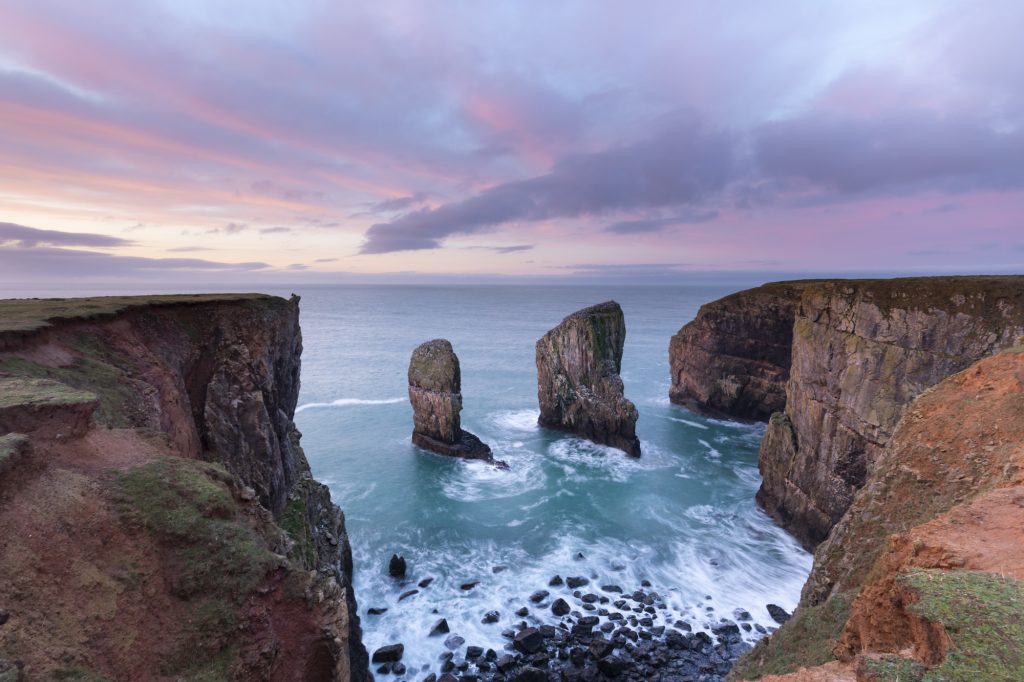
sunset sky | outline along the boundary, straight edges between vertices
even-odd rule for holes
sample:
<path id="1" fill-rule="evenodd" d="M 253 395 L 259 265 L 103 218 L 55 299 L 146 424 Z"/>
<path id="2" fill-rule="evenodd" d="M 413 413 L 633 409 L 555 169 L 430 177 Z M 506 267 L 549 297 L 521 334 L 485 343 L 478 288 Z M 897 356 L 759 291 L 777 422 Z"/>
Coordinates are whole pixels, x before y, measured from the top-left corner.
<path id="1" fill-rule="evenodd" d="M 230 280 L 367 281 L 436 276 L 667 281 L 707 272 L 1020 272 L 1024 263 L 1024 1 L 659 1 L 373 2 L 218 0 L 0 0 L 0 281 Z"/>

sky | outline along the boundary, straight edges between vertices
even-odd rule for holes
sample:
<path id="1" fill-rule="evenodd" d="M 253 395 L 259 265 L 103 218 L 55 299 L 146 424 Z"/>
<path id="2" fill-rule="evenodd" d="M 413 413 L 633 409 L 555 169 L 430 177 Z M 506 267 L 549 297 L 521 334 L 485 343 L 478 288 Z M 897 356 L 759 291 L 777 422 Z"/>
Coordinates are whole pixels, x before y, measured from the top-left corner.
<path id="1" fill-rule="evenodd" d="M 772 0 L 582 0 L 337 2 L 330 0 L 0 0 L 0 282 L 281 281 L 579 281 L 668 282 L 712 274 L 1021 272 L 1024 268 L 1024 63 L 1019 46 L 1024 4 L 1018 0 Z"/>

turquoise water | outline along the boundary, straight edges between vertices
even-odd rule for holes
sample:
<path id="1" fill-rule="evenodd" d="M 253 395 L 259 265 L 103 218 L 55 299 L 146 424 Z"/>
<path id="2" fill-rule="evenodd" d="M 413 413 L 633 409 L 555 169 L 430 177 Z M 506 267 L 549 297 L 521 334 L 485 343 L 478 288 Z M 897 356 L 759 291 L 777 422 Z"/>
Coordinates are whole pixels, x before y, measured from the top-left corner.
<path id="1" fill-rule="evenodd" d="M 355 559 L 355 585 L 368 649 L 399 640 L 407 646 L 404 661 L 411 671 L 435 663 L 442 644 L 425 636 L 440 615 L 470 644 L 501 648 L 501 630 L 520 619 L 512 614 L 532 591 L 545 588 L 551 575 L 583 575 L 634 590 L 646 578 L 665 596 L 671 611 L 699 628 L 739 607 L 749 610 L 757 623 L 772 626 L 765 603 L 794 607 L 812 558 L 758 509 L 753 499 L 760 481 L 756 463 L 762 427 L 706 419 L 669 403 L 669 337 L 695 315 L 700 304 L 728 293 L 729 287 L 366 287 L 302 289 L 303 383 L 297 421 L 315 476 L 330 486 L 335 500 L 345 511 Z M 622 371 L 626 394 L 638 407 L 643 456 L 635 461 L 616 451 L 538 428 L 534 342 L 573 310 L 611 298 L 624 308 L 628 331 Z M 463 427 L 479 435 L 511 469 L 504 472 L 481 463 L 452 460 L 417 450 L 409 442 L 412 423 L 405 376 L 411 351 L 424 340 L 448 337 L 461 361 L 464 399 Z M 394 551 L 409 561 L 409 581 L 405 585 L 387 577 L 387 562 Z M 429 587 L 399 603 L 398 596 L 426 576 L 435 579 Z M 502 613 L 499 624 L 482 625 L 481 616 L 492 608 Z M 366 616 L 367 607 L 388 608 L 384 615 Z M 459 585 L 477 579 L 481 584 L 468 592 Z"/>

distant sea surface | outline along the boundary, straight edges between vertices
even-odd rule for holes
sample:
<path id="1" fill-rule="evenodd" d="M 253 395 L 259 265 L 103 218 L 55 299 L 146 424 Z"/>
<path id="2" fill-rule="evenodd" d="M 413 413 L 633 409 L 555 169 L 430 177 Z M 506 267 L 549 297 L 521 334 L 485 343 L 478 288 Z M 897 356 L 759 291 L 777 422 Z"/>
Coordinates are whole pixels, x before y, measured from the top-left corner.
<path id="1" fill-rule="evenodd" d="M 669 403 L 668 343 L 672 335 L 706 303 L 740 287 L 721 286 L 625 287 L 520 286 L 343 286 L 299 288 L 304 343 L 301 398 L 296 418 L 315 477 L 327 484 L 345 513 L 355 560 L 355 586 L 367 649 L 402 641 L 409 670 L 436 669 L 442 642 L 425 634 L 440 616 L 469 643 L 502 650 L 502 630 L 523 619 L 513 616 L 533 590 L 545 589 L 551 576 L 584 575 L 597 585 L 614 583 L 631 592 L 647 579 L 665 598 L 672 615 L 702 629 L 738 609 L 748 609 L 756 624 L 774 626 L 763 606 L 771 602 L 792 610 L 811 566 L 811 557 L 757 507 L 753 498 L 760 483 L 756 457 L 763 427 L 703 418 Z M 574 310 L 609 299 L 619 301 L 625 313 L 627 333 L 622 372 L 626 395 L 640 410 L 641 459 L 539 427 L 533 345 L 540 336 Z M 463 427 L 481 437 L 510 468 L 504 472 L 482 463 L 454 460 L 419 451 L 410 444 L 412 421 L 406 374 L 410 353 L 420 342 L 439 337 L 450 339 L 462 365 Z M 387 563 L 393 552 L 404 556 L 410 566 L 406 585 L 387 577 Z M 398 596 L 427 576 L 434 579 L 430 586 L 398 603 Z M 501 614 L 498 624 L 482 624 L 483 613 L 494 609 Z M 383 615 L 365 615 L 368 607 L 388 608 Z M 543 622 L 555 622 L 549 611 L 537 612 Z M 459 587 L 474 580 L 481 583 L 468 591 Z"/>

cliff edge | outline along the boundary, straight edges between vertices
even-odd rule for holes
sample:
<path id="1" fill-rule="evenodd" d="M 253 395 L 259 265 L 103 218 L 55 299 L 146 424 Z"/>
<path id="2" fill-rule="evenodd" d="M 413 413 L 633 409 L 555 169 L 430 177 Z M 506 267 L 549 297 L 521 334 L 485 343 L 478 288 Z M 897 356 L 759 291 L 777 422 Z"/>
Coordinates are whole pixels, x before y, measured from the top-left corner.
<path id="1" fill-rule="evenodd" d="M 734 668 L 730 679 L 760 679 L 780 682 L 970 680 L 1012 681 L 1024 677 L 1024 515 L 1024 350 L 1018 347 L 984 359 L 924 391 L 905 412 L 887 445 L 879 452 L 864 487 L 856 495 L 853 505 L 816 553 L 814 566 L 798 609 L 782 628 L 763 641 Z"/>
<path id="2" fill-rule="evenodd" d="M 27 678 L 146 679 L 367 680 L 368 666 L 351 586 L 352 560 L 342 514 L 324 487 L 312 478 L 293 420 L 298 393 L 301 346 L 298 301 L 259 295 L 208 295 L 1 301 L 0 314 L 0 462 L 0 571 L 7 577 L 0 586 L 0 667 Z"/>

